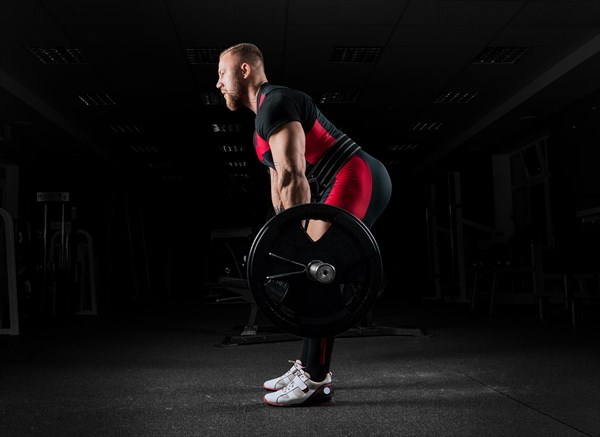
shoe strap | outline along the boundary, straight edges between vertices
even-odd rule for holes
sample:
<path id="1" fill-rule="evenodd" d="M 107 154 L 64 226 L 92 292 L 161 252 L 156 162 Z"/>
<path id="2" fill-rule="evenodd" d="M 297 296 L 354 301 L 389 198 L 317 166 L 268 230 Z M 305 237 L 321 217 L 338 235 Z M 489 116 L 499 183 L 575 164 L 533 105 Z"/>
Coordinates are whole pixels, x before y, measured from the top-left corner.
<path id="1" fill-rule="evenodd" d="M 296 387 L 301 389 L 304 392 L 308 391 L 308 387 L 305 383 L 304 380 L 305 379 L 307 379 L 305 375 L 303 374 L 299 374 L 297 375 L 296 375 L 292 383 L 292 385 Z M 301 377 L 304 376 L 304 379 L 303 378 Z"/>

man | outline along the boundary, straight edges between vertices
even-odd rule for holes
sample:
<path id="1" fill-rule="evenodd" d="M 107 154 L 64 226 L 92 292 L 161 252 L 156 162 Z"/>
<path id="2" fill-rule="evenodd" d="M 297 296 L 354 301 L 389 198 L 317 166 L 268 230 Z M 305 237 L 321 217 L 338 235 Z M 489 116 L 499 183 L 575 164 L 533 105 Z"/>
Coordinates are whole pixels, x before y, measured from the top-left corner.
<path id="1" fill-rule="evenodd" d="M 242 43 L 227 48 L 220 54 L 217 87 L 223 94 L 228 108 L 233 111 L 246 107 L 255 113 L 254 147 L 260 161 L 269 168 L 272 205 L 276 214 L 295 205 L 315 202 L 330 204 L 349 211 L 370 228 L 385 208 L 391 196 L 391 180 L 383 164 L 365 152 L 326 118 L 308 95 L 300 91 L 268 83 L 262 53 L 254 44 Z M 262 398 L 268 404 L 278 406 L 306 405 L 331 400 L 333 391 L 330 366 L 334 338 L 304 338 L 300 358 L 292 361 L 292 367 L 283 375 L 265 382 L 262 388 L 271 391 Z M 309 236 L 316 241 L 328 230 L 329 223 L 310 219 L 307 229 Z"/>

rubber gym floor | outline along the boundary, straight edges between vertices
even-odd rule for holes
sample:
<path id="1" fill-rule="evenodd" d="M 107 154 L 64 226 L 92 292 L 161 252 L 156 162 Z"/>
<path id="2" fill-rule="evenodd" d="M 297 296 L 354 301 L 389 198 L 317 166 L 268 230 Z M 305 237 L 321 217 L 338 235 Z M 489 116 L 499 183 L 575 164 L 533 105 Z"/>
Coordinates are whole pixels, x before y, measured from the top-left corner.
<path id="1" fill-rule="evenodd" d="M 538 319 L 534 306 L 501 306 L 493 316 L 461 304 L 436 302 L 378 303 L 373 312 L 372 330 L 355 330 L 337 339 L 333 356 L 334 400 L 326 406 L 283 408 L 263 404 L 261 382 L 285 372 L 300 352 L 301 342 L 292 337 L 277 337 L 258 313 L 256 342 L 237 342 L 249 314 L 250 304 L 219 304 L 206 302 L 143 304 L 117 314 L 89 316 L 47 326 L 31 327 L 17 336 L 0 336 L 0 437 L 59 436 L 363 436 L 600 436 L 600 367 L 599 314 L 591 309 L 581 325 L 573 329 L 566 314 L 556 309 L 544 323 Z M 382 328 L 397 328 L 392 334 Z"/>

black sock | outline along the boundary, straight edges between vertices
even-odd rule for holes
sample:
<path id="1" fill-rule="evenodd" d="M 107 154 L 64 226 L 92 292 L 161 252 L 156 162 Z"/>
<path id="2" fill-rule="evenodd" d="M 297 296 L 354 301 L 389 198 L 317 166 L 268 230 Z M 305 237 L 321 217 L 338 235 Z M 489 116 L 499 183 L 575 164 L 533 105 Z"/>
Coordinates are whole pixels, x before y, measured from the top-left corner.
<path id="1" fill-rule="evenodd" d="M 301 359 L 303 365 L 313 381 L 318 382 L 323 380 L 329 371 L 334 343 L 334 338 L 332 337 L 322 338 L 304 338 Z"/>

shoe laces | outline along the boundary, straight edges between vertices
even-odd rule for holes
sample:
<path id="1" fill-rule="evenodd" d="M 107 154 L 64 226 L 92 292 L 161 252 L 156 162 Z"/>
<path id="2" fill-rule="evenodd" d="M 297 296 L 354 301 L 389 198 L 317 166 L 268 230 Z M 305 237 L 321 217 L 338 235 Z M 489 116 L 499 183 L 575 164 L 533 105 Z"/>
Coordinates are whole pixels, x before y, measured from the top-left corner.
<path id="1" fill-rule="evenodd" d="M 299 364 L 298 364 L 297 360 L 288 360 L 289 362 L 293 364 L 294 369 L 291 369 L 286 372 L 285 376 L 286 376 L 297 373 L 298 371 L 302 371 L 304 368 L 305 367 Z"/>

